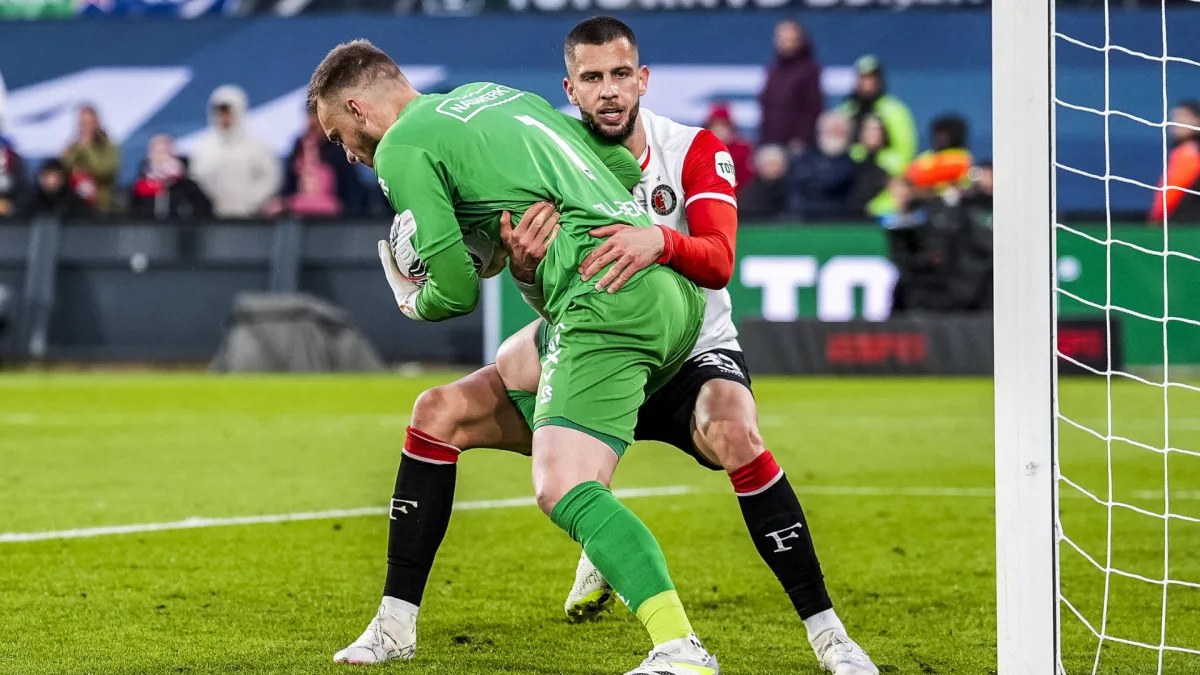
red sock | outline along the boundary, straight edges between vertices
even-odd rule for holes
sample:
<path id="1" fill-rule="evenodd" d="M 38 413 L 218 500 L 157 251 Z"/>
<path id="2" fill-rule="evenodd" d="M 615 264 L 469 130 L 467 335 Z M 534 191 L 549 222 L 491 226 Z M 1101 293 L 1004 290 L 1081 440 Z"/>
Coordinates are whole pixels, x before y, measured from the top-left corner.
<path id="1" fill-rule="evenodd" d="M 403 454 L 418 460 L 433 464 L 455 464 L 462 450 L 452 445 L 439 440 L 410 426 L 406 431 L 406 438 L 403 450 Z"/>
<path id="2" fill-rule="evenodd" d="M 765 451 L 749 463 L 731 472 L 729 476 L 735 492 L 739 497 L 756 495 L 766 490 L 778 482 L 783 475 L 783 470 L 779 467 L 770 451 Z"/>

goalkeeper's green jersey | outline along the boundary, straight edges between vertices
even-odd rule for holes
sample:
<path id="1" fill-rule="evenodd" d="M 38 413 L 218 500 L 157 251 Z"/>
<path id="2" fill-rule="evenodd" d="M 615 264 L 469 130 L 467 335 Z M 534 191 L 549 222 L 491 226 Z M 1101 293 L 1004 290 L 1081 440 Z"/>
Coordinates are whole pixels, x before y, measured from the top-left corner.
<path id="1" fill-rule="evenodd" d="M 478 279 L 461 238 L 464 232 L 479 232 L 500 246 L 499 219 L 502 211 L 511 211 L 513 225 L 534 201 L 552 202 L 561 214 L 560 232 L 537 271 L 537 282 L 545 296 L 547 316 L 556 317 L 574 296 L 594 291 L 594 282 L 582 282 L 577 271 L 584 257 L 603 241 L 588 234 L 591 229 L 614 222 L 649 227 L 653 221 L 628 192 L 642 177 L 638 162 L 624 147 L 595 139 L 581 122 L 560 112 L 534 94 L 492 83 L 471 83 L 445 94 L 421 95 L 406 105 L 376 149 L 374 164 L 380 186 L 397 213 L 415 223 L 414 248 L 426 267 L 427 281 L 416 299 L 416 311 L 423 320 L 439 320 L 471 312 L 478 299 Z"/>

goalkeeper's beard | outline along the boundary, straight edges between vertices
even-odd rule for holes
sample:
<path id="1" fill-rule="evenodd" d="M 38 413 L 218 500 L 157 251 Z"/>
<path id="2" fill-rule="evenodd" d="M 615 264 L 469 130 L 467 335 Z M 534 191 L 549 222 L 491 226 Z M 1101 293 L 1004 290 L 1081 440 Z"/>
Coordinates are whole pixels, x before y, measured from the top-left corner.
<path id="1" fill-rule="evenodd" d="M 355 129 L 354 132 L 357 146 L 364 149 L 366 156 L 371 158 L 373 163 L 374 157 L 381 139 L 382 138 L 375 138 L 370 135 L 363 129 Z"/>
<path id="2" fill-rule="evenodd" d="M 581 109 L 581 117 L 592 132 L 612 143 L 622 143 L 630 137 L 635 130 L 640 107 L 640 99 L 629 110 L 629 115 L 627 121 L 615 130 L 604 126 L 591 114 Z"/>

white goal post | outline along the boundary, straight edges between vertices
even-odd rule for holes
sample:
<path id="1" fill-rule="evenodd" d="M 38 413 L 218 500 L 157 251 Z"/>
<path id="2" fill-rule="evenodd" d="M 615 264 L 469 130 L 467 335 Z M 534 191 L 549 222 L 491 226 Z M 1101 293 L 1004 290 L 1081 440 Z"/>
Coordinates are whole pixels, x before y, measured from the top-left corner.
<path id="1" fill-rule="evenodd" d="M 993 2 L 993 133 L 995 184 L 994 229 L 995 289 L 994 293 L 997 588 L 998 610 L 998 675 L 1054 675 L 1058 669 L 1060 648 L 1056 519 L 1057 507 L 1056 404 L 1054 254 L 1055 227 L 1053 115 L 1054 0 L 997 0 Z"/>

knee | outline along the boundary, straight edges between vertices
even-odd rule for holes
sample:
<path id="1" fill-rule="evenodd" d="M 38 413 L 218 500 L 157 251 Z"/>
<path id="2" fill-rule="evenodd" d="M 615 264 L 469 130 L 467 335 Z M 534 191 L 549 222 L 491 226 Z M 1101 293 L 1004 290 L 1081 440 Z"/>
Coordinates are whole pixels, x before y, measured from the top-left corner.
<path id="1" fill-rule="evenodd" d="M 414 404 L 410 426 L 424 433 L 457 447 L 462 447 L 462 439 L 454 437 L 461 426 L 460 421 L 463 411 L 463 399 L 453 383 L 426 390 L 419 395 Z"/>
<path id="2" fill-rule="evenodd" d="M 704 444 L 712 451 L 723 468 L 727 471 L 733 471 L 751 462 L 765 450 L 762 438 L 756 425 L 752 421 L 737 419 L 710 419 L 698 428 Z"/>
<path id="3" fill-rule="evenodd" d="M 535 490 L 535 496 L 536 502 L 540 510 L 549 517 L 557 504 L 566 493 L 551 485 L 539 485 Z"/>

